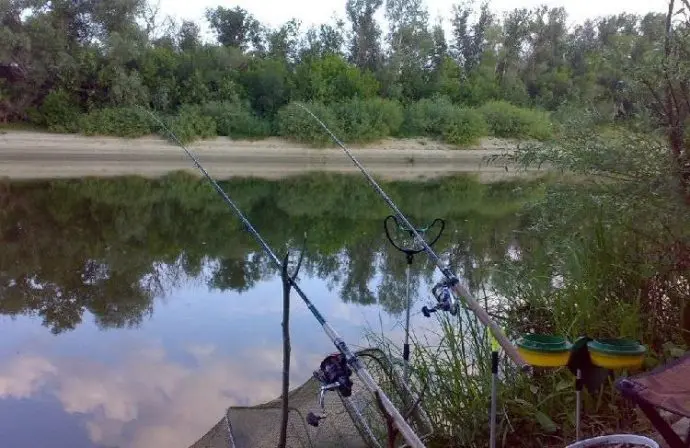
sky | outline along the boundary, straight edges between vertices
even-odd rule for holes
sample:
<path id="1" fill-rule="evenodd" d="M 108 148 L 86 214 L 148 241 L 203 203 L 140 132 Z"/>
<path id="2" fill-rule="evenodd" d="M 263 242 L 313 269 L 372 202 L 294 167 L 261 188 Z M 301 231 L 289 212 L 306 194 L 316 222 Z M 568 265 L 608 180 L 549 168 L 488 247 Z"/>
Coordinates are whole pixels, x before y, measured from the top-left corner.
<path id="1" fill-rule="evenodd" d="M 334 16 L 345 18 L 345 0 L 302 0 L 297 2 L 272 0 L 159 0 L 161 13 L 173 16 L 179 20 L 190 19 L 200 22 L 203 20 L 204 10 L 208 7 L 222 6 L 231 8 L 238 6 L 249 11 L 264 24 L 277 27 L 294 17 L 301 20 L 305 28 L 312 24 L 316 25 L 327 22 Z M 498 13 L 520 7 L 532 7 L 544 4 L 550 7 L 564 6 L 569 14 L 570 21 L 580 22 L 587 18 L 623 12 L 643 14 L 652 11 L 663 12 L 667 4 L 665 0 L 609 0 L 605 1 L 593 0 L 491 0 L 491 9 Z M 439 17 L 447 21 L 453 4 L 458 3 L 458 0 L 425 0 L 431 21 L 435 22 Z M 475 4 L 480 4 L 480 0 L 476 0 Z"/>

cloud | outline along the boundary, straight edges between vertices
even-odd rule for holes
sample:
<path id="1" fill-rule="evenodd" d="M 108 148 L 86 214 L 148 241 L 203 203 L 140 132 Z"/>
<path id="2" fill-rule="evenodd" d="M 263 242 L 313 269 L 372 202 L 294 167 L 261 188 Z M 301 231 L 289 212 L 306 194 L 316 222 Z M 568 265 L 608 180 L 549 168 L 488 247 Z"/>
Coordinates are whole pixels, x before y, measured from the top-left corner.
<path id="1" fill-rule="evenodd" d="M 120 362 L 108 364 L 92 360 L 59 358 L 52 360 L 36 355 L 18 355 L 11 359 L 0 372 L 0 397 L 27 398 L 44 390 L 54 395 L 66 411 L 83 419 L 90 438 L 94 443 L 125 448 L 145 448 L 159 446 L 186 448 L 204 434 L 219 420 L 229 405 L 252 405 L 275 399 L 280 393 L 282 357 L 281 349 L 253 349 L 230 357 L 218 355 L 215 347 L 210 345 L 191 345 L 184 350 L 196 359 L 196 365 L 191 367 L 170 360 L 163 348 L 147 346 L 129 353 Z M 293 349 L 291 382 L 293 387 L 307 379 L 320 360 L 320 356 L 312 355 Z"/>

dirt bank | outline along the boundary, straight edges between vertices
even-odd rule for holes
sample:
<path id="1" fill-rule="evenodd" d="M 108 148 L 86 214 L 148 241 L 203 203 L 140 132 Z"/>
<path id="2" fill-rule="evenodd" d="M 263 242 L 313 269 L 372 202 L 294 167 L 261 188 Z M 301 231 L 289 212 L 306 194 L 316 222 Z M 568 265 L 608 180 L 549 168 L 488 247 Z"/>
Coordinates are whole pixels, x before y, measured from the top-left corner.
<path id="1" fill-rule="evenodd" d="M 35 179 L 98 176 L 138 175 L 154 178 L 178 169 L 197 173 L 193 164 L 181 149 L 158 137 L 127 139 L 14 131 L 8 131 L 0 135 L 0 176 L 12 179 Z M 221 137 L 188 145 L 212 176 L 222 179 L 237 176 L 254 176 L 273 179 L 312 171 L 357 172 L 357 168 L 340 148 L 313 148 L 274 138 L 258 141 L 238 141 Z M 511 142 L 495 139 L 485 139 L 473 149 L 454 149 L 448 145 L 426 139 L 388 139 L 373 145 L 351 147 L 353 155 L 374 175 L 386 179 L 414 179 L 435 177 L 457 173 L 477 173 L 484 182 L 501 179 L 514 174 L 506 172 L 504 166 L 487 166 L 484 157 L 501 153 L 515 146 Z"/>

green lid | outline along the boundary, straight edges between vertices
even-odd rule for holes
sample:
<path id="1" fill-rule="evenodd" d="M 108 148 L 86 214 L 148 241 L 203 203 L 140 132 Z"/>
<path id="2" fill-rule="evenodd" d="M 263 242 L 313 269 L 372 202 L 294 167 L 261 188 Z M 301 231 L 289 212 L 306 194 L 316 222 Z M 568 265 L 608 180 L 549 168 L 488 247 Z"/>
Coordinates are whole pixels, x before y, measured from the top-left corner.
<path id="1" fill-rule="evenodd" d="M 612 355 L 631 356 L 636 356 L 644 354 L 646 351 L 646 347 L 638 343 L 637 341 L 628 339 L 617 339 L 599 339 L 588 342 L 588 348 L 589 350 Z"/>
<path id="2" fill-rule="evenodd" d="M 518 340 L 517 345 L 520 347 L 528 350 L 546 352 L 566 352 L 571 350 L 572 344 L 567 341 L 564 337 L 544 334 L 525 334 Z"/>

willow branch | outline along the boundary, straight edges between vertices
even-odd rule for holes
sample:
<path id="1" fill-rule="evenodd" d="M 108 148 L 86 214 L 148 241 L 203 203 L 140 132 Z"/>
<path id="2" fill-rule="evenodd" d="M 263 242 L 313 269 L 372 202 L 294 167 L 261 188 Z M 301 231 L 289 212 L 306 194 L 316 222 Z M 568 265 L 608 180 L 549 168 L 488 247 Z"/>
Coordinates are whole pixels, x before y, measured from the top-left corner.
<path id="1" fill-rule="evenodd" d="M 658 113 L 663 117 L 668 117 L 670 112 L 670 111 L 666 110 L 666 105 L 665 103 L 656 91 L 649 80 L 645 79 L 641 79 L 642 84 L 644 84 L 654 98 L 656 102 L 655 107 Z"/>

